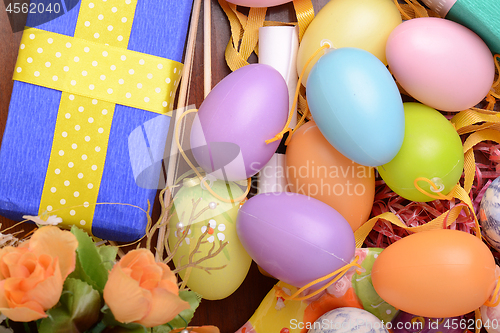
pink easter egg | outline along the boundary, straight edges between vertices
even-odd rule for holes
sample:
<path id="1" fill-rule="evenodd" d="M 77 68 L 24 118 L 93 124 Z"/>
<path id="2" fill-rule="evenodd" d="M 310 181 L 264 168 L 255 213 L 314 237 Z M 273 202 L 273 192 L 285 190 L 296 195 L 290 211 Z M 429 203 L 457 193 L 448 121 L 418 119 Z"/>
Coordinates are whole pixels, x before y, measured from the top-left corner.
<path id="1" fill-rule="evenodd" d="M 495 69 L 493 57 L 488 47 L 480 37 L 466 27 L 449 20 L 431 17 L 413 19 L 406 21 L 395 28 L 389 37 L 386 48 L 386 55 L 390 70 L 396 79 L 409 94 L 420 102 L 438 110 L 447 111 L 461 111 L 474 106 L 483 100 L 489 91 L 494 80 Z"/>

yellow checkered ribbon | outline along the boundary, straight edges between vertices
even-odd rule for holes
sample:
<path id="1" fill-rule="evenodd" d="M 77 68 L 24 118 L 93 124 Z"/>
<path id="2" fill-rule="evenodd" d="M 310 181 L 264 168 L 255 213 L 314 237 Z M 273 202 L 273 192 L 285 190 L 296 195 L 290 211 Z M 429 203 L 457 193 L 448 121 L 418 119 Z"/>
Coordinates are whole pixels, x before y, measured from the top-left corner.
<path id="1" fill-rule="evenodd" d="M 115 105 L 119 104 L 164 114 L 171 110 L 183 64 L 171 60 L 127 50 L 137 0 L 82 0 L 74 37 L 62 35 L 31 28 L 24 31 L 14 77 L 17 80 L 62 91 L 50 158 L 39 208 L 39 215 L 47 211 L 60 216 L 66 225 L 78 225 L 90 233 L 104 166 Z"/>

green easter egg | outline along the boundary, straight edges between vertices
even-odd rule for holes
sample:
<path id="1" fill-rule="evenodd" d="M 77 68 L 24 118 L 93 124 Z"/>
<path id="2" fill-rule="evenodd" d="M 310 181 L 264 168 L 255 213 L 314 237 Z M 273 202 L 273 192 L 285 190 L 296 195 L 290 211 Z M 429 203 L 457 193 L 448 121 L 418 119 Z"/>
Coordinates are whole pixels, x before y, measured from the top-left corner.
<path id="1" fill-rule="evenodd" d="M 379 254 L 384 250 L 380 248 L 364 248 L 356 250 L 356 254 L 359 255 L 362 260 L 361 265 L 365 270 L 362 274 L 355 273 L 352 278 L 351 282 L 356 294 L 361 302 L 365 311 L 366 310 L 385 322 L 389 322 L 394 318 L 398 311 L 391 305 L 386 302 L 378 295 L 373 286 L 371 278 L 371 271 L 374 263 Z"/>
<path id="2" fill-rule="evenodd" d="M 439 112 L 434 109 L 419 103 L 404 103 L 405 121 L 405 134 L 402 147 L 394 159 L 378 168 L 381 177 L 392 190 L 402 197 L 412 201 L 421 202 L 428 202 L 436 199 L 428 195 L 420 192 L 413 184 L 416 179 L 422 177 L 432 181 L 438 188 L 442 194 L 447 195 L 459 181 L 463 170 L 464 156 L 461 139 L 451 123 Z M 418 186 L 427 193 L 436 194 L 431 184 L 424 181 L 418 181 Z"/>
<path id="3" fill-rule="evenodd" d="M 180 189 L 174 197 L 174 213 L 169 222 L 170 230 L 168 240 L 170 252 L 177 248 L 173 261 L 177 268 L 187 265 L 190 254 L 194 253 L 191 261 L 195 262 L 211 253 L 217 251 L 222 243 L 228 243 L 216 256 L 200 263 L 197 267 L 184 269 L 179 272 L 181 279 L 188 278 L 187 286 L 205 299 L 212 300 L 223 299 L 230 295 L 241 285 L 247 274 L 252 260 L 239 241 L 236 230 L 236 218 L 241 202 L 229 203 L 219 200 L 200 184 L 196 178 L 184 182 L 184 186 Z M 216 181 L 211 184 L 211 190 L 224 199 L 234 199 L 242 197 L 243 192 L 239 186 L 232 182 Z M 197 250 L 196 247 L 199 239 L 207 231 Z M 190 219 L 202 212 L 204 212 L 190 223 Z M 222 268 L 207 271 L 201 267 L 208 268 Z M 187 235 L 183 240 L 183 234 Z"/>

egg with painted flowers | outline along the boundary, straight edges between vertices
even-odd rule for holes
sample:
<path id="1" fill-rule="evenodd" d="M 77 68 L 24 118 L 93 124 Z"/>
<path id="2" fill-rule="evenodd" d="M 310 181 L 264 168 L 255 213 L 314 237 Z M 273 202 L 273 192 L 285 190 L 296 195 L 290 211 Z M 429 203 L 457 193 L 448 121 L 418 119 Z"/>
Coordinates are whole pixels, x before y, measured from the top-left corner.
<path id="1" fill-rule="evenodd" d="M 236 231 L 236 218 L 241 202 L 244 198 L 244 193 L 238 185 L 232 182 L 214 181 L 207 182 L 214 194 L 210 193 L 205 186 L 197 178 L 185 179 L 182 187 L 174 197 L 174 213 L 169 221 L 170 231 L 168 238 L 168 243 L 170 251 L 175 253 L 172 260 L 179 272 L 181 279 L 187 278 L 187 286 L 205 299 L 216 300 L 225 298 L 232 294 L 241 284 L 247 275 L 252 260 L 239 241 Z M 192 267 L 188 265 L 205 257 L 212 253 L 216 253 L 216 255 Z M 192 259 L 188 258 L 193 253 Z M 234 199 L 234 203 L 228 202 Z"/>
<path id="2" fill-rule="evenodd" d="M 382 248 L 375 248 L 372 247 L 368 248 L 364 248 L 356 249 L 356 256 L 359 256 L 358 263 L 360 263 L 364 270 L 354 273 L 351 280 L 352 286 L 354 288 L 357 297 L 363 306 L 364 310 L 369 312 L 384 322 L 388 322 L 395 317 L 397 311 L 394 307 L 383 300 L 376 292 L 373 286 L 371 276 L 371 271 L 374 263 L 383 250 Z"/>

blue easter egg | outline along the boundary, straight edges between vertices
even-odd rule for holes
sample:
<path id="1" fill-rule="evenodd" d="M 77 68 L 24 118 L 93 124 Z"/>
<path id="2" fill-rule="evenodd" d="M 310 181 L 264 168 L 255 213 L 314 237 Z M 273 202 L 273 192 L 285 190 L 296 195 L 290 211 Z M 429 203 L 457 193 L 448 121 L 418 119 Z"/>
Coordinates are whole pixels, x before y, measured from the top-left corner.
<path id="1" fill-rule="evenodd" d="M 345 47 L 334 50 L 322 56 L 314 66 L 308 78 L 306 89 L 308 104 L 312 115 L 323 135 L 342 154 L 359 164 L 367 166 L 379 166 L 388 162 L 395 157 L 402 145 L 404 136 L 404 115 L 403 104 L 400 93 L 392 76 L 385 66 L 377 57 L 362 49 Z"/>
<path id="2" fill-rule="evenodd" d="M 481 201 L 479 213 L 479 220 L 483 234 L 488 241 L 488 243 L 498 251 L 500 251 L 500 177 L 498 177 L 487 188 Z"/>

